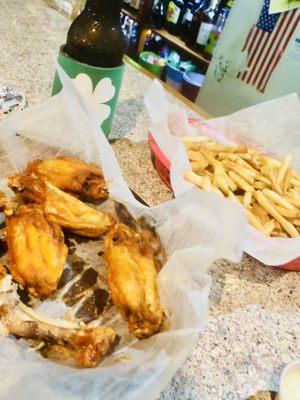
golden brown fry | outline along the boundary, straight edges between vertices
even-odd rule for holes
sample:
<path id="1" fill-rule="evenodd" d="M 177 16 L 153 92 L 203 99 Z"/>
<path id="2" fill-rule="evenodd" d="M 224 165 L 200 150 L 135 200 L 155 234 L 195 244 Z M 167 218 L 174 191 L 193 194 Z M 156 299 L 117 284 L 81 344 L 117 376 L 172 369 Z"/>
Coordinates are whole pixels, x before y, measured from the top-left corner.
<path id="1" fill-rule="evenodd" d="M 270 236 L 273 231 L 274 231 L 275 227 L 275 221 L 274 219 L 270 219 L 272 220 L 268 220 L 263 226 L 264 230 L 266 236 Z"/>
<path id="2" fill-rule="evenodd" d="M 295 207 L 285 199 L 281 196 L 277 194 L 277 193 L 273 191 L 268 189 L 264 189 L 263 192 L 264 194 L 268 199 L 282 207 L 286 208 L 287 209 L 293 211 L 295 210 Z"/>
<path id="3" fill-rule="evenodd" d="M 200 136 L 192 137 L 186 136 L 182 138 L 184 139 L 183 140 L 184 144 L 191 143 L 195 143 L 216 142 L 213 138 L 206 136 Z"/>
<path id="4" fill-rule="evenodd" d="M 296 218 L 300 215 L 300 211 L 299 211 L 296 209 L 293 211 L 287 209 L 276 204 L 275 203 L 275 208 L 283 217 L 290 218 Z"/>
<path id="5" fill-rule="evenodd" d="M 281 195 L 283 194 L 282 188 L 278 185 L 274 171 L 270 170 L 269 173 L 269 177 L 271 181 L 273 190 Z"/>
<path id="6" fill-rule="evenodd" d="M 222 172 L 221 166 L 218 164 L 216 164 L 214 168 L 214 180 L 215 186 L 216 186 L 226 195 L 228 195 L 229 191 L 229 187 L 226 180 L 224 178 Z"/>
<path id="7" fill-rule="evenodd" d="M 292 160 L 292 156 L 288 154 L 288 155 L 285 156 L 278 172 L 277 180 L 276 180 L 279 187 L 282 187 L 282 184 L 286 173 L 291 164 Z"/>
<path id="8" fill-rule="evenodd" d="M 103 174 L 102 169 L 87 164 L 82 161 L 66 157 L 58 157 L 58 158 L 46 160 L 37 160 L 29 164 L 27 168 L 27 173 L 35 175 L 47 181 L 62 190 L 78 194 L 85 198 L 89 198 L 93 200 L 100 200 L 108 197 L 108 191 Z"/>
<path id="9" fill-rule="evenodd" d="M 223 163 L 229 170 L 231 169 L 233 170 L 244 178 L 248 183 L 253 184 L 254 182 L 254 178 L 257 174 L 258 173 L 247 168 L 242 165 L 238 165 L 233 162 L 228 160 L 224 160 Z"/>
<path id="10" fill-rule="evenodd" d="M 249 208 L 250 204 L 251 206 L 253 192 L 245 192 L 243 199 L 243 205 L 245 208 Z"/>
<path id="11" fill-rule="evenodd" d="M 259 181 L 256 181 L 254 184 L 254 188 L 260 190 L 262 190 L 266 188 L 267 186 L 267 184 L 263 182 Z"/>
<path id="12" fill-rule="evenodd" d="M 193 150 L 189 150 L 188 153 L 188 157 L 190 161 L 200 162 L 204 164 L 206 164 L 205 165 L 204 169 L 209 164 L 206 158 L 198 151 Z"/>
<path id="13" fill-rule="evenodd" d="M 274 207 L 271 202 L 267 199 L 261 191 L 257 191 L 256 193 L 255 191 L 255 196 L 260 205 L 264 207 L 273 218 L 277 220 L 286 232 L 293 238 L 297 237 L 299 235 L 297 231 L 293 225 L 278 213 L 278 212 Z"/>
<path id="14" fill-rule="evenodd" d="M 216 166 L 214 165 L 218 164 L 218 162 L 215 158 L 214 156 L 210 151 L 203 148 L 200 149 L 201 152 L 210 163 L 212 166 Z"/>
<path id="15" fill-rule="evenodd" d="M 163 310 L 161 306 L 157 288 L 157 274 L 155 266 L 153 252 L 140 235 L 130 228 L 122 224 L 116 224 L 112 230 L 105 236 L 104 241 L 105 255 L 108 273 L 108 281 L 112 296 L 113 301 L 119 309 L 128 326 L 131 333 L 140 339 L 149 337 L 159 331 L 163 321 Z"/>
<path id="16" fill-rule="evenodd" d="M 222 197 L 224 197 L 223 193 L 217 188 L 211 185 L 209 178 L 200 176 L 196 174 L 192 171 L 186 171 L 185 175 L 185 179 L 202 189 L 212 191 Z"/>
<path id="17" fill-rule="evenodd" d="M 268 213 L 260 204 L 256 203 L 255 202 L 252 206 L 252 211 L 259 219 L 262 223 L 263 224 L 264 224 L 269 220 Z M 278 221 L 275 221 L 275 225 L 277 222 Z M 279 229 L 281 228 L 279 224 Z"/>
<path id="18" fill-rule="evenodd" d="M 244 179 L 234 172 L 235 171 L 230 170 L 228 173 L 229 175 L 234 181 L 237 185 L 239 187 L 244 190 L 249 192 L 253 192 L 254 190 L 254 188 L 249 185 Z"/>
<path id="19" fill-rule="evenodd" d="M 265 232 L 264 227 L 258 219 L 249 209 L 245 209 L 245 212 L 248 219 L 249 224 L 256 228 L 257 229 L 263 234 L 267 236 Z"/>
<path id="20" fill-rule="evenodd" d="M 46 220 L 42 206 L 35 204 L 33 205 L 24 205 L 19 207 L 12 217 L 6 218 L 6 231 L 9 259 L 9 267 L 14 280 L 20 284 L 23 288 L 27 288 L 32 295 L 39 298 L 44 299 L 50 296 L 56 289 L 62 273 L 68 252 L 67 246 L 64 243 L 64 235 L 59 225 Z"/>
<path id="21" fill-rule="evenodd" d="M 290 180 L 290 184 L 294 185 L 294 186 L 298 187 L 298 190 L 300 190 L 300 179 L 296 179 L 298 178 L 292 176 L 292 171 L 293 170 L 289 169 L 291 177 Z"/>
<path id="22" fill-rule="evenodd" d="M 191 161 L 191 164 L 193 171 L 202 172 L 208 165 L 208 161 L 206 160 L 202 161 Z"/>
<path id="23" fill-rule="evenodd" d="M 288 168 L 287 172 L 286 172 L 283 184 L 282 183 L 283 192 L 286 193 L 287 191 L 293 183 L 294 178 L 296 180 L 292 175 L 292 171 L 291 168 Z"/>

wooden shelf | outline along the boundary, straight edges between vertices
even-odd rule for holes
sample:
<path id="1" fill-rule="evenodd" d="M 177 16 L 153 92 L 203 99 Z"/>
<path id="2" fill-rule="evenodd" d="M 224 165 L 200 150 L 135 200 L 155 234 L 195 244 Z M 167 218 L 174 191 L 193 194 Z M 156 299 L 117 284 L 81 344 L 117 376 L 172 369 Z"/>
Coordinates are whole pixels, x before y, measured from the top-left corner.
<path id="1" fill-rule="evenodd" d="M 130 17 L 132 19 L 138 22 L 138 20 L 139 20 L 137 11 L 128 9 L 126 8 L 122 8 L 122 12 L 126 15 Z"/>
<path id="2" fill-rule="evenodd" d="M 167 30 L 164 29 L 160 30 L 152 28 L 151 29 L 152 31 L 166 40 L 175 47 L 182 51 L 196 60 L 203 64 L 209 65 L 210 61 L 202 55 L 186 46 L 184 42 L 178 37 L 170 34 Z"/>

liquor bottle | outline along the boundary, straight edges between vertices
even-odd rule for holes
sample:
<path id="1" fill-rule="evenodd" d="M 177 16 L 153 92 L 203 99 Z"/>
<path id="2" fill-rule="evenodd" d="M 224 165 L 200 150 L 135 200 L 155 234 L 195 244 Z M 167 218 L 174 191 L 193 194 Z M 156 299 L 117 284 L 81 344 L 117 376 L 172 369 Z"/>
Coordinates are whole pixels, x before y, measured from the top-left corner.
<path id="1" fill-rule="evenodd" d="M 220 35 L 226 23 L 230 10 L 228 7 L 222 9 L 220 13 L 217 21 L 212 30 L 210 34 L 209 40 L 206 46 L 205 47 L 204 51 L 207 57 L 207 58 L 211 58 L 215 48 Z"/>
<path id="2" fill-rule="evenodd" d="M 185 9 L 182 20 L 180 29 L 181 33 L 180 32 L 181 39 L 185 42 L 189 36 L 190 32 L 191 25 L 193 18 L 195 12 L 199 6 L 200 2 L 200 0 L 196 0 L 195 2 L 189 1 L 188 2 Z"/>
<path id="3" fill-rule="evenodd" d="M 152 11 L 151 26 L 154 28 L 158 29 L 162 29 L 164 25 L 165 18 L 166 12 L 166 1 L 164 0 L 158 0 L 154 5 Z"/>
<path id="4" fill-rule="evenodd" d="M 196 41 L 200 26 L 201 20 L 202 11 L 208 6 L 209 2 L 209 0 L 200 0 L 200 3 L 197 5 L 195 10 L 194 10 L 192 22 L 191 21 L 189 33 L 186 37 L 186 38 L 185 42 L 188 47 L 193 47 Z"/>
<path id="5" fill-rule="evenodd" d="M 138 10 L 140 5 L 140 0 L 131 0 L 130 4 L 132 8 L 135 8 L 133 9 Z"/>
<path id="6" fill-rule="evenodd" d="M 174 35 L 178 35 L 180 32 L 180 27 L 185 7 L 185 4 L 183 0 L 171 0 L 168 5 L 166 16 L 166 27 L 169 33 Z"/>
<path id="7" fill-rule="evenodd" d="M 68 32 L 66 44 L 63 51 L 74 59 L 78 61 L 92 66 L 109 68 L 110 67 L 116 67 L 121 65 L 125 49 L 125 41 L 121 26 L 120 16 L 122 5 L 122 0 L 87 0 L 84 8 L 82 12 L 72 23 Z"/>
<path id="8" fill-rule="evenodd" d="M 129 5 L 130 7 L 131 0 L 123 0 L 123 4 L 127 9 Z"/>
<path id="9" fill-rule="evenodd" d="M 218 18 L 219 13 L 220 9 L 219 5 L 221 0 L 211 0 L 206 8 L 202 10 L 200 20 L 200 25 L 196 40 L 193 47 L 200 52 L 203 51 L 209 40 L 210 34 Z"/>

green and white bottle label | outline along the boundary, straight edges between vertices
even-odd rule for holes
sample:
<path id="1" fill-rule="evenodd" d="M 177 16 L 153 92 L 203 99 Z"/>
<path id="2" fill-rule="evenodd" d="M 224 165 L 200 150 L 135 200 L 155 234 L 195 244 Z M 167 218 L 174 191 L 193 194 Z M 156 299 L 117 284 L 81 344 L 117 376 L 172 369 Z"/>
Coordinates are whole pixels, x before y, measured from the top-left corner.
<path id="1" fill-rule="evenodd" d="M 175 24 L 177 23 L 180 15 L 181 10 L 180 9 L 172 0 L 169 4 L 167 14 L 167 21 Z"/>
<path id="2" fill-rule="evenodd" d="M 210 32 L 212 31 L 214 25 L 210 23 L 205 23 L 203 22 L 200 27 L 196 42 L 200 45 L 205 46 L 208 42 L 210 36 Z"/>

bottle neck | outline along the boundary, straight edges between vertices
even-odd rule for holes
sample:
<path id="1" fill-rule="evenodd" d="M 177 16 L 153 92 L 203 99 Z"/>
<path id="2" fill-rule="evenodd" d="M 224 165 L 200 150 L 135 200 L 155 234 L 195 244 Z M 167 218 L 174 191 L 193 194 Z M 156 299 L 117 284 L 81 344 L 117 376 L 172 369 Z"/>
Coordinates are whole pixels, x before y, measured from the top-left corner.
<path id="1" fill-rule="evenodd" d="M 95 15 L 104 16 L 111 16 L 111 17 L 115 16 L 116 18 L 120 18 L 120 14 L 122 9 L 122 0 L 87 0 L 85 5 L 84 12 L 91 13 Z"/>

